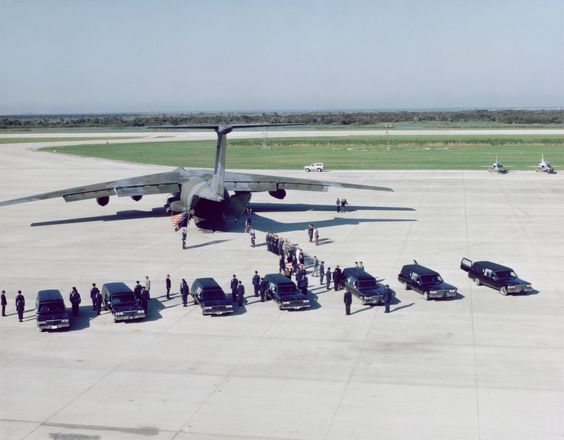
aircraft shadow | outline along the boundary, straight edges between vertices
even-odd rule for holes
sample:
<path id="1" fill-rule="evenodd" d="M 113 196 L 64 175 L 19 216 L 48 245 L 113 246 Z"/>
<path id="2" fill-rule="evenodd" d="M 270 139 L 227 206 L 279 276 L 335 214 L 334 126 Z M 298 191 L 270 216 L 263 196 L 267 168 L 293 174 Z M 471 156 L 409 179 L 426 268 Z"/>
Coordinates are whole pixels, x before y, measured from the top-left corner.
<path id="1" fill-rule="evenodd" d="M 300 230 L 305 230 L 312 221 L 308 221 L 289 223 L 282 223 L 257 214 L 254 216 L 253 227 L 254 229 L 262 232 L 271 231 L 278 233 Z M 355 225 L 363 223 L 405 222 L 413 222 L 418 220 L 412 219 L 359 219 L 335 217 L 334 219 L 317 221 L 314 223 L 317 228 L 323 228 L 332 226 Z M 320 238 L 320 244 L 327 244 L 331 241 Z"/>
<path id="2" fill-rule="evenodd" d="M 336 212 L 336 205 L 296 203 L 250 203 L 249 205 L 255 213 L 258 212 L 286 212 L 319 211 Z M 348 205 L 345 213 L 359 211 L 417 211 L 413 208 L 377 206 L 355 205 L 354 206 Z"/>
<path id="3" fill-rule="evenodd" d="M 58 220 L 44 221 L 31 223 L 32 227 L 57 225 L 94 222 L 104 222 L 139 219 L 157 217 L 163 217 L 168 216 L 162 208 L 156 208 L 151 211 L 129 210 L 119 211 L 114 214 L 86 217 Z"/>

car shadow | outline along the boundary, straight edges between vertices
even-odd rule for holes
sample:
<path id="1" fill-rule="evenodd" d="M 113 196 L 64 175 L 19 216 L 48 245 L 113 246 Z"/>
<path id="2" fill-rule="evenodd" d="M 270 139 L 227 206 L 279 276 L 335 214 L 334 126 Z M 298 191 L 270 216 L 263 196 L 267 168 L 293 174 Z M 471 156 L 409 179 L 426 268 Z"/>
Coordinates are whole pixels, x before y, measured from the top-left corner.
<path id="1" fill-rule="evenodd" d="M 237 306 L 239 305 L 234 304 L 234 309 L 233 313 L 230 314 L 230 316 L 235 316 L 242 315 L 246 313 L 247 313 L 246 305 L 248 305 L 248 303 L 241 306 Z M 221 316 L 223 315 L 218 315 Z"/>
<path id="2" fill-rule="evenodd" d="M 407 304 L 397 307 L 390 309 L 390 313 L 398 311 L 402 309 L 408 308 L 414 305 L 415 303 L 413 302 L 408 304 Z"/>
<path id="3" fill-rule="evenodd" d="M 148 311 L 147 315 L 143 321 L 153 321 L 157 320 L 162 319 L 162 314 L 160 313 L 162 309 L 168 308 L 157 298 L 151 298 L 148 303 Z"/>
<path id="4" fill-rule="evenodd" d="M 70 319 L 70 324 L 69 331 L 76 331 L 85 329 L 90 327 L 90 321 L 97 317 L 96 313 L 91 306 L 83 305 L 85 306 L 79 306 L 79 316 L 73 316 L 71 311 L 69 311 Z"/>

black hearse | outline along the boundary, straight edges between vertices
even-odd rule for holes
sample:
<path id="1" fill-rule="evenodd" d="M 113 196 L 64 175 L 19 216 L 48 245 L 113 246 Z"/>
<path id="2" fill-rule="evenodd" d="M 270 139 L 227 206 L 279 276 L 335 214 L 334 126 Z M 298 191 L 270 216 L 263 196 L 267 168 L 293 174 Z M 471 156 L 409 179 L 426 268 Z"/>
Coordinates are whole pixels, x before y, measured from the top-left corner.
<path id="1" fill-rule="evenodd" d="M 267 284 L 267 295 L 275 301 L 277 302 L 280 310 L 291 310 L 302 309 L 312 307 L 308 297 L 299 291 L 295 283 L 285 276 L 280 274 L 268 274 L 263 277 Z"/>
<path id="2" fill-rule="evenodd" d="M 133 291 L 123 282 L 113 282 L 109 283 L 105 283 L 102 287 L 102 292 L 105 308 L 113 314 L 114 318 L 114 322 L 141 319 L 146 317 L 144 310 L 137 300 Z"/>
<path id="3" fill-rule="evenodd" d="M 445 299 L 457 297 L 457 289 L 456 287 L 444 282 L 439 273 L 416 263 L 403 266 L 397 280 L 405 286 L 406 290 L 412 289 L 424 295 L 426 300 L 435 299 Z"/>
<path id="4" fill-rule="evenodd" d="M 365 271 L 358 267 L 351 267 L 343 269 L 342 273 L 346 289 L 359 298 L 363 305 L 371 305 L 382 304 L 384 301 L 384 295 L 388 287 L 377 282 L 376 278 Z"/>
<path id="5" fill-rule="evenodd" d="M 464 257 L 461 261 L 460 268 L 468 273 L 468 277 L 472 279 L 477 286 L 484 285 L 499 290 L 502 295 L 522 293 L 527 293 L 533 291 L 532 285 L 528 282 L 517 277 L 516 273 L 510 268 L 499 264 L 488 261 L 480 261 L 474 262 Z"/>
<path id="6" fill-rule="evenodd" d="M 193 296 L 195 302 L 201 306 L 203 315 L 222 315 L 232 313 L 234 312 L 234 307 L 231 300 L 227 298 L 224 292 L 217 282 L 212 278 L 198 278 L 194 280 L 191 289 L 191 293 Z"/>
<path id="7" fill-rule="evenodd" d="M 56 289 L 52 289 L 48 290 L 42 290 L 38 292 L 36 300 L 36 317 L 37 327 L 39 331 L 66 328 L 70 328 L 70 316 L 67 310 L 62 296 L 60 291 Z"/>

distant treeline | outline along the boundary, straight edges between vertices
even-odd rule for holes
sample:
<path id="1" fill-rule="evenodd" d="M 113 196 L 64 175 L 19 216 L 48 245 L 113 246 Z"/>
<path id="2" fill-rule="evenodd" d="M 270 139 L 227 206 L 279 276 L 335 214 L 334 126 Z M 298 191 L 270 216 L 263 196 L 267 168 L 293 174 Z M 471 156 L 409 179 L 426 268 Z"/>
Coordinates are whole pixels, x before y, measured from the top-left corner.
<path id="1" fill-rule="evenodd" d="M 273 112 L 265 113 L 200 113 L 170 114 L 71 114 L 49 115 L 12 115 L 0 116 L 0 129 L 72 128 L 93 127 L 143 127 L 147 126 L 222 123 L 301 123 L 310 125 L 361 126 L 401 123 L 457 123 L 466 124 L 470 123 L 489 124 L 564 124 L 564 110 L 466 110 L 464 111 L 413 111 L 347 112 L 318 112 L 284 113 Z"/>

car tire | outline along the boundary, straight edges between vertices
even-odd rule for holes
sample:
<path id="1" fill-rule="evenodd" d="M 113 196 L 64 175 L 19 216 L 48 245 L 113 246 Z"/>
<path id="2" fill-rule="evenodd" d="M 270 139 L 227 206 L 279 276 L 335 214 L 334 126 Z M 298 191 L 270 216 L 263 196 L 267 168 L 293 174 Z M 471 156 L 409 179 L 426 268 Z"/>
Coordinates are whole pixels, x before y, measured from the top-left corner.
<path id="1" fill-rule="evenodd" d="M 406 282 L 404 282 L 405 291 L 406 290 L 411 290 L 411 286 Z"/>
<path id="2" fill-rule="evenodd" d="M 306 172 L 310 172 L 310 169 L 306 168 L 305 170 Z"/>
<path id="3" fill-rule="evenodd" d="M 321 168 L 317 168 L 317 171 L 320 172 L 323 170 Z"/>
<path id="4" fill-rule="evenodd" d="M 501 295 L 506 296 L 507 296 L 508 292 L 507 293 L 507 289 L 506 287 L 502 287 L 500 290 Z"/>
<path id="5" fill-rule="evenodd" d="M 430 297 L 429 292 L 425 292 L 424 295 L 425 300 L 428 301 L 430 300 Z"/>
<path id="6" fill-rule="evenodd" d="M 479 278 L 475 277 L 473 280 L 476 286 L 481 286 L 482 283 L 480 282 Z"/>

